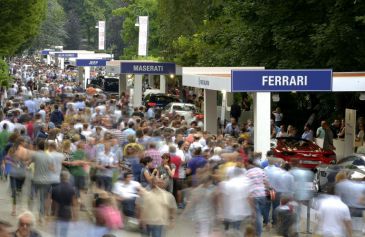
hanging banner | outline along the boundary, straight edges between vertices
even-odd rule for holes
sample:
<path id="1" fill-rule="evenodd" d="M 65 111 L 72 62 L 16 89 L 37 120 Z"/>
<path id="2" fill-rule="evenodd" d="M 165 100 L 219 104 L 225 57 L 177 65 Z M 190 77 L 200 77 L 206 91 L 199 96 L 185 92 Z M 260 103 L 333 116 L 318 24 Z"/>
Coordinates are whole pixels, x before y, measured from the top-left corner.
<path id="1" fill-rule="evenodd" d="M 138 55 L 141 56 L 147 56 L 148 38 L 148 16 L 139 16 L 139 36 L 138 51 Z"/>
<path id="2" fill-rule="evenodd" d="M 98 49 L 101 50 L 105 50 L 105 21 L 99 21 L 98 24 L 98 40 L 99 38 L 98 45 Z"/>
<path id="3" fill-rule="evenodd" d="M 345 112 L 345 140 L 344 153 L 344 157 L 345 157 L 354 153 L 354 152 L 356 133 L 355 128 L 356 130 L 356 110 L 350 109 L 346 109 Z"/>

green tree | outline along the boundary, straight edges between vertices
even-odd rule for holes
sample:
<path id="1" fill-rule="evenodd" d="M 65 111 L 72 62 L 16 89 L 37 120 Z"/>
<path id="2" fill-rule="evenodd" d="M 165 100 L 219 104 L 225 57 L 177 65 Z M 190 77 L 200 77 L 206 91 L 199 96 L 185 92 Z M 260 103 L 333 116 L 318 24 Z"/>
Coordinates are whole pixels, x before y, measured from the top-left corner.
<path id="1" fill-rule="evenodd" d="M 41 26 L 39 34 L 35 38 L 32 42 L 31 47 L 36 50 L 44 48 L 48 48 L 55 45 L 64 45 L 64 40 L 68 37 L 65 29 L 66 21 L 66 15 L 64 11 L 62 6 L 59 4 L 57 0 L 48 0 L 48 5 L 46 17 Z"/>
<path id="2" fill-rule="evenodd" d="M 9 87 L 11 79 L 9 75 L 9 69 L 8 65 L 4 60 L 0 60 L 0 87 Z"/>
<path id="3" fill-rule="evenodd" d="M 39 32 L 40 23 L 41 23 L 45 16 L 46 0 L 29 0 L 25 1 L 9 0 L 1 0 L 0 17 L 0 33 L 0 56 L 5 56 L 14 54 L 19 47 L 33 37 Z"/>
<path id="4" fill-rule="evenodd" d="M 159 27 L 157 21 L 157 0 L 133 0 L 127 2 L 127 5 L 117 9 L 113 10 L 113 15 L 123 17 L 122 35 L 121 35 L 123 43 L 125 47 L 123 51 L 122 59 L 129 59 L 136 58 L 138 53 L 138 29 L 135 25 L 138 16 L 149 16 L 149 23 L 148 46 L 148 56 L 155 57 L 159 55 Z"/>
<path id="5" fill-rule="evenodd" d="M 206 18 L 206 13 L 210 8 L 212 4 L 213 4 L 211 0 L 187 0 L 183 1 L 177 0 L 158 0 L 158 10 L 157 17 L 158 15 L 159 33 L 160 44 L 159 46 L 162 56 L 167 60 L 173 60 L 176 54 L 176 47 L 174 47 L 175 41 L 179 39 L 183 40 L 183 38 L 194 35 L 199 29 L 203 22 Z"/>

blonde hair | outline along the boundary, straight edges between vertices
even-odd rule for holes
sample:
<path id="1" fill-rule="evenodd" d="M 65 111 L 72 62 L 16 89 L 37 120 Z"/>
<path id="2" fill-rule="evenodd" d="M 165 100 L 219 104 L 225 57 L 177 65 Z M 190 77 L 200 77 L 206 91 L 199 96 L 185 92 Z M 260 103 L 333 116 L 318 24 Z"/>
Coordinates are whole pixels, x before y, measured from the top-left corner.
<path id="1" fill-rule="evenodd" d="M 69 150 L 70 150 L 71 146 L 71 141 L 69 140 L 64 140 L 62 144 L 62 151 Z"/>
<path id="2" fill-rule="evenodd" d="M 23 212 L 19 215 L 17 219 L 18 219 L 18 223 L 19 223 L 21 219 L 25 217 L 29 217 L 31 219 L 32 225 L 34 224 L 35 220 L 35 218 L 32 212 L 28 211 L 25 211 Z"/>
<path id="3" fill-rule="evenodd" d="M 342 181 L 346 179 L 347 179 L 347 173 L 344 171 L 340 171 L 335 177 L 335 182 L 337 183 Z"/>

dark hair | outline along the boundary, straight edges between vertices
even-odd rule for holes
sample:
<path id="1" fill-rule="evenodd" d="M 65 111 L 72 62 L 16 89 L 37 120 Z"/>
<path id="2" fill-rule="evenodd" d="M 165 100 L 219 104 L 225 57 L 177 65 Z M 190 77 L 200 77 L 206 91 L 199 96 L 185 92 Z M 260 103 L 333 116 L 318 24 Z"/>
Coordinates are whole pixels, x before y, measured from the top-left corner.
<path id="1" fill-rule="evenodd" d="M 133 175 L 133 173 L 131 172 L 127 172 L 123 174 L 124 179 L 125 179 L 129 176 L 127 175 Z"/>
<path id="2" fill-rule="evenodd" d="M 150 162 L 153 160 L 150 156 L 145 156 L 147 157 L 143 157 L 140 161 L 140 163 L 144 165 L 145 166 Z"/>
<path id="3" fill-rule="evenodd" d="M 54 106 L 55 111 L 56 110 L 60 107 L 56 104 Z"/>
<path id="4" fill-rule="evenodd" d="M 45 139 L 39 139 L 37 143 L 37 147 L 39 151 L 40 150 L 44 151 L 45 149 Z"/>
<path id="5" fill-rule="evenodd" d="M 197 156 L 202 154 L 202 148 L 201 147 L 196 147 L 198 148 L 195 148 L 193 153 L 196 157 Z"/>

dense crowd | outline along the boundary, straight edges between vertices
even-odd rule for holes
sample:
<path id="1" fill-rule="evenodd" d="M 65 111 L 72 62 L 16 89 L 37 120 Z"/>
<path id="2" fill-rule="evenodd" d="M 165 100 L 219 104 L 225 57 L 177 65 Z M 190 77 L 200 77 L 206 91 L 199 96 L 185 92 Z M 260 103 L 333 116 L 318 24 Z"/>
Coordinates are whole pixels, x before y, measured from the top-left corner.
<path id="1" fill-rule="evenodd" d="M 42 224 L 49 215 L 57 218 L 55 236 L 68 236 L 70 223 L 78 220 L 80 211 L 90 211 L 93 215 L 93 220 L 98 229 L 88 236 L 105 236 L 112 230 L 127 227 L 140 230 L 143 235 L 156 237 L 163 235 L 167 226 L 173 226 L 178 214 L 193 221 L 197 235 L 203 237 L 212 236 L 223 230 L 222 235 L 259 236 L 273 228 L 280 236 L 298 236 L 301 228 L 301 205 L 312 198 L 313 191 L 310 185 L 313 178 L 313 172 L 299 168 L 295 160 L 290 164 L 273 157 L 271 152 L 267 152 L 267 159 L 261 160 L 261 153 L 255 153 L 252 146 L 254 130 L 252 122 L 246 122 L 243 133 L 235 112 L 221 134 L 210 134 L 203 130 L 201 121 L 186 122 L 182 116 L 174 114 L 166 116 L 153 107 L 146 111 L 145 107 L 130 108 L 128 93 L 123 92 L 120 98 L 109 96 L 90 87 L 83 91 L 73 70 L 60 70 L 56 67 L 45 65 L 30 58 L 16 58 L 10 64 L 14 82 L 8 90 L 2 93 L 2 108 L 0 112 L 0 145 L 2 168 L 2 178 L 9 180 L 12 200 L 12 215 L 16 216 L 19 195 L 25 182 L 30 179 L 29 207 L 37 203 L 39 207 L 36 219 Z M 318 206 L 320 211 L 317 232 L 325 236 L 351 236 L 351 218 L 349 209 L 337 196 L 329 195 Z M 35 221 L 31 211 L 19 215 L 19 225 L 13 236 L 21 237 L 40 236 L 32 227 Z M 282 126 L 276 118 L 272 126 Z M 92 204 L 87 197 L 89 193 L 93 194 Z"/>

